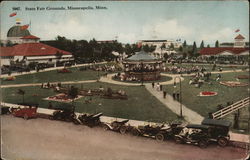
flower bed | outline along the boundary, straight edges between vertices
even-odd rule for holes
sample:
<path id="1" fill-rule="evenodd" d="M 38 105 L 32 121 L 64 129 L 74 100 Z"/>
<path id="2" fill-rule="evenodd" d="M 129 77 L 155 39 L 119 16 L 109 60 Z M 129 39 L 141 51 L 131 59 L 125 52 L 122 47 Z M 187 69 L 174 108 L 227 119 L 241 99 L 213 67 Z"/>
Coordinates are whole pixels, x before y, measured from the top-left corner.
<path id="1" fill-rule="evenodd" d="M 249 79 L 249 75 L 238 75 L 237 78 L 240 79 Z"/>
<path id="2" fill-rule="evenodd" d="M 10 76 L 2 79 L 5 81 L 12 81 L 16 79 L 16 77 L 12 76 Z"/>
<path id="3" fill-rule="evenodd" d="M 59 73 L 71 73 L 72 71 L 68 69 L 64 68 L 57 71 Z"/>
<path id="4" fill-rule="evenodd" d="M 207 91 L 202 91 L 204 92 L 200 92 L 198 96 L 213 96 L 217 95 L 217 92 Z"/>
<path id="5" fill-rule="evenodd" d="M 62 94 L 58 94 L 54 96 L 51 96 L 43 99 L 53 101 L 64 102 L 68 103 L 73 101 L 74 100 L 70 98 L 69 97 L 67 94 L 61 93 Z M 78 94 L 77 98 L 74 99 L 75 100 L 80 98 L 84 96 L 79 96 Z"/>

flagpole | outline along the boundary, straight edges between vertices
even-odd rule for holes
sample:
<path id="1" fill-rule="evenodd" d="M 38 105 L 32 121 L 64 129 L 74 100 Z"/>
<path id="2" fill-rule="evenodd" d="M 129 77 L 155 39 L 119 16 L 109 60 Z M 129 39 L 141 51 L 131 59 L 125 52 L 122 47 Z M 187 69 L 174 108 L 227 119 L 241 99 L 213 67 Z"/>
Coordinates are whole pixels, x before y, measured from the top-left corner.
<path id="1" fill-rule="evenodd" d="M 29 24 L 30 30 L 30 32 L 32 32 L 31 29 L 31 19 Z"/>

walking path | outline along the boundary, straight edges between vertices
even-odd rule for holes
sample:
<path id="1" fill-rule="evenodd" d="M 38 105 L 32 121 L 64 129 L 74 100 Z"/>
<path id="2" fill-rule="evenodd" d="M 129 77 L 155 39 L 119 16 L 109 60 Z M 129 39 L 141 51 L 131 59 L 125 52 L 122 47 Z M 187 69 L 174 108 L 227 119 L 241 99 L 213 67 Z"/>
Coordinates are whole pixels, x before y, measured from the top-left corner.
<path id="1" fill-rule="evenodd" d="M 178 115 L 180 115 L 180 104 L 179 102 L 174 100 L 168 93 L 166 97 L 167 98 L 163 98 L 163 93 L 162 91 L 158 91 L 157 89 L 152 87 L 151 85 L 147 84 L 146 83 L 145 88 L 154 96 L 168 108 L 173 112 Z M 188 108 L 184 105 L 182 103 L 182 113 L 185 120 L 191 123 L 193 123 L 200 124 L 204 118 L 204 117 Z"/>

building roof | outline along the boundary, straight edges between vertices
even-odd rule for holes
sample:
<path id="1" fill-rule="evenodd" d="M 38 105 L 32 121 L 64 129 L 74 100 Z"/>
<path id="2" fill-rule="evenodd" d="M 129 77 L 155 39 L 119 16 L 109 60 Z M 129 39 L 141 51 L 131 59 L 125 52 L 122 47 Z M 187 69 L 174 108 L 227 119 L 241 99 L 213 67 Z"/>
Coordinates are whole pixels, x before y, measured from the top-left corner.
<path id="1" fill-rule="evenodd" d="M 13 47 L 0 47 L 0 55 L 3 56 L 13 56 L 12 51 L 13 53 Z"/>
<path id="2" fill-rule="evenodd" d="M 40 38 L 33 35 L 27 35 L 29 36 L 25 36 L 20 39 L 40 39 Z"/>
<path id="3" fill-rule="evenodd" d="M 150 61 L 154 60 L 152 61 L 158 60 L 158 59 L 150 55 L 146 52 L 144 51 L 139 51 L 141 52 L 136 52 L 136 54 L 131 56 L 132 57 L 130 57 L 125 60 L 132 61 Z"/>
<path id="4" fill-rule="evenodd" d="M 64 51 L 42 43 L 22 43 L 24 44 L 19 44 L 12 47 L 5 47 L 1 47 L 1 56 L 41 56 L 56 55 L 54 54 L 60 53 L 63 55 L 71 55 L 71 53 L 66 51 Z M 12 48 L 13 49 L 10 49 L 8 48 Z"/>
<path id="5" fill-rule="evenodd" d="M 21 26 L 16 25 L 16 26 L 11 27 L 8 31 L 7 33 L 7 37 L 22 37 L 26 36 L 31 35 L 29 31 L 30 30 L 24 29 L 22 29 Z"/>
<path id="6" fill-rule="evenodd" d="M 245 39 L 245 37 L 243 37 L 240 33 L 239 35 L 234 38 L 237 39 Z"/>
<path id="7" fill-rule="evenodd" d="M 203 125 L 212 125 L 217 126 L 230 127 L 231 123 L 230 121 L 223 120 L 209 119 L 204 119 L 202 122 Z"/>
<path id="8" fill-rule="evenodd" d="M 167 40 L 140 40 L 143 42 L 165 42 L 169 40 Z"/>
<path id="9" fill-rule="evenodd" d="M 216 55 L 226 51 L 231 52 L 233 54 L 237 55 L 243 53 L 241 52 L 249 51 L 249 48 L 242 48 L 226 47 L 215 47 L 211 48 L 204 48 L 200 50 L 200 54 L 203 55 Z"/>

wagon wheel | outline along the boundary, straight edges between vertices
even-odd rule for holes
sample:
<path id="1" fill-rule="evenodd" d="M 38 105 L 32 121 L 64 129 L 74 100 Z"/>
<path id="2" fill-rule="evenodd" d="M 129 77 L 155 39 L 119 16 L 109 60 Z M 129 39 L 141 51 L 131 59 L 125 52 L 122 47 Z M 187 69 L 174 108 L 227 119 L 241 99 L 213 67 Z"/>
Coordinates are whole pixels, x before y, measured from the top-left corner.
<path id="1" fill-rule="evenodd" d="M 183 143 L 182 139 L 179 137 L 175 137 L 175 143 L 179 144 Z"/>
<path id="2" fill-rule="evenodd" d="M 137 129 L 133 129 L 132 131 L 132 135 L 137 136 L 139 136 L 140 133 L 139 132 Z"/>
<path id="3" fill-rule="evenodd" d="M 199 147 L 202 148 L 206 148 L 208 145 L 207 141 L 203 140 L 200 140 L 198 143 Z"/>
<path id="4" fill-rule="evenodd" d="M 28 120 L 28 115 L 26 114 L 22 117 L 26 120 Z"/>
<path id="5" fill-rule="evenodd" d="M 126 126 L 122 126 L 119 131 L 120 131 L 121 134 L 125 134 L 127 130 L 127 127 Z"/>
<path id="6" fill-rule="evenodd" d="M 219 145 L 219 146 L 224 147 L 228 144 L 228 140 L 226 138 L 222 137 L 220 137 L 220 139 L 219 137 L 217 141 Z"/>
<path id="7" fill-rule="evenodd" d="M 110 129 L 107 125 L 103 125 L 102 127 L 104 131 L 110 130 Z"/>
<path id="8" fill-rule="evenodd" d="M 163 134 L 162 133 L 158 133 L 158 135 L 157 133 L 155 137 L 157 141 L 164 141 L 164 137 L 165 138 Z"/>

